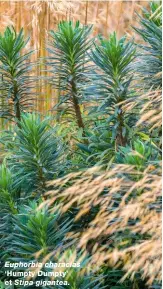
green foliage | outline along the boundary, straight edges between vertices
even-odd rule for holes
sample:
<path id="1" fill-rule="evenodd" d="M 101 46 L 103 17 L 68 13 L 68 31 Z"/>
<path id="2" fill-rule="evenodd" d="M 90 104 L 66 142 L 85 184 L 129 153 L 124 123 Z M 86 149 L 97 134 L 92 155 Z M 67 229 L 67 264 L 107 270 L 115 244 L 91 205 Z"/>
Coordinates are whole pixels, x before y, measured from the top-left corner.
<path id="1" fill-rule="evenodd" d="M 110 35 L 109 39 L 99 38 L 100 44 L 95 44 L 95 48 L 92 52 L 92 58 L 95 63 L 99 68 L 102 73 L 100 73 L 96 76 L 97 90 L 97 99 L 101 99 L 101 103 L 97 109 L 102 113 L 107 115 L 108 129 L 112 131 L 112 139 L 116 141 L 117 146 L 121 145 L 125 145 L 127 141 L 127 131 L 128 123 L 132 124 L 133 119 L 129 119 L 129 115 L 125 114 L 122 108 L 122 102 L 126 100 L 129 97 L 133 96 L 133 91 L 131 88 L 131 84 L 133 76 L 132 62 L 133 62 L 135 55 L 135 45 L 131 42 L 126 42 L 126 37 L 122 37 L 119 41 L 117 37 L 115 32 L 114 34 Z"/>
<path id="2" fill-rule="evenodd" d="M 16 197 L 15 192 L 13 189 L 13 179 L 10 170 L 7 168 L 5 163 L 3 163 L 0 167 L 0 212 L 0 218 L 1 222 L 0 231 L 0 235 L 4 237 L 4 232 L 5 234 L 9 233 L 10 214 L 14 214 L 17 212 L 16 205 Z M 0 245 L 1 247 L 1 242 Z"/>
<path id="3" fill-rule="evenodd" d="M 5 287 L 4 283 L 0 281 L 0 289 L 5 289 Z"/>
<path id="4" fill-rule="evenodd" d="M 117 169 L 114 163 L 131 165 L 135 168 L 136 174 L 128 174 L 123 171 L 116 172 L 129 181 L 139 181 L 145 173 L 147 168 L 153 172 L 157 167 L 160 160 L 160 129 L 157 125 L 157 107 L 159 110 L 159 90 L 156 99 L 149 97 L 149 102 L 143 97 L 138 101 L 140 91 L 148 96 L 147 92 L 161 87 L 161 63 L 162 59 L 161 42 L 162 37 L 161 24 L 161 5 L 156 2 L 150 4 L 150 11 L 143 9 L 143 16 L 139 16 L 140 28 L 134 28 L 144 42 L 138 45 L 132 41 L 127 41 L 125 36 L 119 39 L 115 32 L 106 39 L 101 36 L 95 41 L 90 35 L 93 26 L 81 25 L 80 22 L 64 21 L 58 25 L 58 31 L 50 31 L 50 41 L 47 49 L 50 55 L 46 59 L 48 79 L 58 92 L 56 127 L 48 117 L 43 118 L 39 113 L 25 113 L 32 103 L 35 92 L 34 78 L 31 74 L 34 65 L 30 63 L 30 58 L 33 51 L 25 52 L 29 39 L 25 39 L 22 28 L 18 34 L 13 28 L 7 27 L 4 34 L 0 34 L 0 116 L 15 121 L 18 125 L 3 133 L 0 140 L 1 150 L 5 151 L 5 157 L 0 169 L 0 257 L 2 261 L 40 261 L 48 255 L 49 260 L 59 262 L 59 256 L 66 253 L 67 263 L 74 256 L 80 259 L 80 251 L 78 247 L 78 238 L 80 234 L 84 236 L 84 230 L 96 228 L 100 211 L 100 204 L 95 194 L 99 193 L 100 201 L 104 195 L 104 212 L 105 210 L 105 201 L 114 191 L 114 183 L 121 188 L 113 172 L 113 187 L 111 182 L 107 182 L 112 169 Z M 138 220 L 130 218 L 127 230 L 121 226 L 117 232 L 113 231 L 108 243 L 108 234 L 98 235 L 96 240 L 90 239 L 86 247 L 86 258 L 81 263 L 81 267 L 67 269 L 68 273 L 65 278 L 68 282 L 68 286 L 58 285 L 58 289 L 128 289 L 143 289 L 148 288 L 140 278 L 140 272 L 136 272 L 132 281 L 128 279 L 121 283 L 124 272 L 105 263 L 101 267 L 93 266 L 88 270 L 90 258 L 97 248 L 116 249 L 122 250 L 141 242 L 150 238 L 150 234 L 145 232 L 140 236 L 139 231 L 133 232 L 129 230 L 133 223 L 137 224 Z M 51 197 L 46 194 L 47 188 L 47 181 L 56 180 L 55 187 L 56 196 L 61 190 L 61 195 L 54 203 L 55 209 L 51 205 L 47 207 L 41 203 Z M 85 197 L 88 202 L 89 211 L 85 206 L 82 218 L 76 219 L 80 209 L 76 195 L 76 190 L 81 189 L 86 181 L 86 190 L 84 196 L 80 195 L 82 202 Z M 68 193 L 74 192 L 74 197 L 67 213 L 61 214 L 57 208 L 63 205 L 65 188 L 69 189 Z M 122 185 L 122 191 L 115 193 L 112 205 L 108 207 L 109 213 L 117 211 L 125 190 Z M 151 121 L 145 116 L 139 127 L 135 125 L 139 117 L 139 111 L 143 107 L 145 112 L 150 110 Z M 127 197 L 127 203 L 133 195 L 135 199 L 143 194 L 145 188 L 134 187 L 132 196 Z M 84 169 L 102 165 L 98 171 L 82 173 Z M 123 104 L 126 100 L 137 105 L 133 105 L 130 111 L 124 108 Z M 71 178 L 73 174 L 60 180 L 57 178 L 76 171 L 74 183 Z M 72 229 L 75 233 L 75 238 L 70 240 L 67 234 Z M 4 270 L 0 269 L 0 278 L 3 282 L 5 278 Z M 60 254 L 47 255 L 60 248 Z M 162 288 L 157 283 L 149 288 Z M 87 185 L 90 198 L 92 193 L 92 200 L 87 199 Z M 50 289 L 50 286 L 41 286 L 42 289 Z M 67 201 L 72 201 L 68 194 Z M 35 289 L 35 285 L 27 288 Z M 4 287 L 0 280 L 0 287 Z M 109 174 L 104 178 L 105 172 Z"/>
<path id="5" fill-rule="evenodd" d="M 116 269 L 112 268 L 107 267 L 109 266 L 104 266 L 104 268 L 102 268 L 102 271 L 105 276 L 105 283 L 107 284 L 108 288 L 115 289 L 130 289 L 134 287 L 134 288 L 138 288 L 145 289 L 145 286 L 139 287 L 137 282 L 135 281 L 137 280 L 131 281 L 128 279 L 123 282 L 121 280 L 123 277 L 124 272 L 121 270 Z"/>
<path id="6" fill-rule="evenodd" d="M 117 154 L 117 162 L 119 163 L 123 163 L 135 166 L 136 167 L 141 170 L 145 168 L 145 164 L 146 165 L 150 162 L 156 165 L 159 159 L 159 153 L 156 147 L 155 147 L 149 142 L 143 142 L 140 140 L 138 140 L 133 142 L 133 148 L 129 146 L 123 147 L 121 147 L 119 152 Z"/>
<path id="7" fill-rule="evenodd" d="M 72 289 L 78 289 L 76 288 L 85 289 L 98 289 L 107 288 L 104 286 L 102 286 L 102 281 L 101 283 L 102 276 L 94 276 L 94 274 L 92 273 L 85 275 L 87 274 L 83 274 L 83 276 L 80 272 L 76 272 L 74 268 L 70 273 L 68 278 L 67 279 L 67 280 L 70 285 L 69 287 Z M 62 286 L 62 285 L 58 288 L 63 289 L 64 289 L 68 286 Z"/>
<path id="8" fill-rule="evenodd" d="M 0 193 L 1 201 L 0 205 L 1 213 L 4 212 L 8 213 L 6 212 L 14 213 L 16 212 L 15 203 L 16 195 L 14 190 L 13 189 L 13 180 L 12 175 L 9 169 L 7 168 L 5 163 L 3 163 L 0 168 Z"/>
<path id="9" fill-rule="evenodd" d="M 162 6 L 161 1 L 153 1 L 155 2 L 150 2 L 150 10 L 144 9 L 143 8 L 144 15 L 147 19 L 152 21 L 153 22 L 158 26 L 161 26 L 162 24 L 162 20 L 161 16 L 162 12 Z"/>
<path id="10" fill-rule="evenodd" d="M 83 162 L 89 167 L 95 165 L 101 165 L 105 164 L 109 166 L 110 160 L 111 162 L 114 158 L 115 152 L 115 142 L 113 142 L 112 137 L 112 133 L 108 129 L 107 124 L 102 121 L 98 121 L 92 129 L 87 131 L 87 136 L 88 144 L 78 143 L 77 145 L 80 150 L 80 154 L 82 157 Z"/>
<path id="11" fill-rule="evenodd" d="M 43 121 L 38 114 L 32 113 L 34 114 L 24 114 L 20 123 L 20 127 L 16 127 L 15 132 L 14 141 L 13 139 L 14 147 L 11 152 L 12 154 L 9 160 L 10 164 L 11 171 L 13 172 L 14 184 L 15 188 L 21 188 L 25 192 L 29 194 L 31 192 L 36 192 L 40 194 L 44 193 L 46 186 L 46 181 L 52 179 L 56 176 L 61 172 L 63 168 L 62 163 L 64 159 L 63 150 L 63 146 L 61 140 L 56 137 L 56 133 L 55 128 L 51 128 L 50 124 L 50 120 L 46 117 Z"/>
<path id="12" fill-rule="evenodd" d="M 145 10 L 143 17 L 139 15 L 139 23 L 141 24 L 141 28 L 134 27 L 135 30 L 141 37 L 146 43 L 139 45 L 140 49 L 140 53 L 138 55 L 137 61 L 135 69 L 136 73 L 139 74 L 141 81 L 143 80 L 141 85 L 147 89 L 151 88 L 156 89 L 162 86 L 162 74 L 161 76 L 162 70 L 162 9 L 161 5 L 156 2 L 151 3 L 151 8 L 150 12 Z"/>
<path id="13" fill-rule="evenodd" d="M 13 229 L 13 218 L 12 220 L 13 215 L 17 214 L 17 196 L 16 192 L 13 188 L 13 180 L 12 175 L 10 171 L 7 167 L 5 161 L 0 167 L 0 258 L 2 261 L 4 257 L 5 258 L 7 259 L 8 255 L 6 249 L 7 249 L 9 244 L 8 241 L 8 236 L 12 235 Z"/>
<path id="14" fill-rule="evenodd" d="M 78 21 L 74 24 L 73 22 L 66 22 L 64 21 L 59 24 L 57 32 L 53 31 L 50 32 L 51 38 L 51 42 L 49 46 L 48 50 L 52 55 L 48 60 L 47 64 L 51 66 L 53 70 L 51 70 L 54 75 L 52 82 L 55 87 L 59 89 L 59 95 L 58 106 L 62 106 L 65 114 L 66 112 L 71 119 L 75 118 L 79 128 L 82 128 L 84 131 L 84 124 L 81 111 L 80 105 L 83 101 L 84 91 L 88 84 L 89 83 L 90 65 L 88 65 L 88 57 L 87 53 L 90 49 L 92 44 L 92 39 L 89 39 L 89 35 L 91 31 L 92 27 L 90 26 L 82 26 Z"/>
<path id="15" fill-rule="evenodd" d="M 80 267 L 75 267 L 77 268 L 72 267 L 68 269 L 68 272 L 65 278 L 66 281 L 68 281 L 70 289 L 79 289 L 77 288 L 84 289 L 102 289 L 106 288 L 104 285 L 104 278 L 103 274 L 97 274 L 100 273 L 92 270 L 89 270 L 89 256 L 84 257 L 81 257 L 80 253 L 73 249 L 68 249 L 65 253 L 65 255 L 64 262 L 68 263 L 73 258 L 74 252 L 76 256 L 76 260 L 80 260 Z M 61 286 L 63 285 L 59 286 L 59 289 L 66 289 L 67 286 Z"/>
<path id="16" fill-rule="evenodd" d="M 21 206 L 18 214 L 14 216 L 14 220 L 13 224 L 14 226 L 13 235 L 9 236 L 11 244 L 8 249 L 9 254 L 12 256 L 12 260 L 17 260 L 17 258 L 22 261 L 27 261 L 36 260 L 34 254 L 40 251 L 40 260 L 49 252 L 51 252 L 56 249 L 62 245 L 64 241 L 64 237 L 66 233 L 70 228 L 70 222 L 72 222 L 67 219 L 61 221 L 60 212 L 50 213 L 46 207 L 39 208 L 36 202 L 34 201 L 26 205 Z"/>
<path id="17" fill-rule="evenodd" d="M 19 210 L 16 214 L 12 216 L 12 232 L 5 237 L 5 241 L 7 245 L 5 249 L 5 254 L 2 259 L 13 262 L 42 262 L 43 258 L 49 253 L 52 253 L 51 260 L 55 259 L 52 252 L 58 249 L 62 249 L 62 246 L 66 243 L 65 234 L 70 230 L 72 221 L 66 218 L 63 218 L 57 209 L 53 214 L 49 212 L 48 208 L 44 207 L 40 208 L 41 201 L 37 202 L 33 201 L 25 205 L 19 206 Z M 1 273 L 3 280 L 4 278 L 4 266 Z M 21 271 L 25 271 L 27 269 L 25 267 L 21 267 Z M 20 268 L 17 268 L 13 271 L 20 271 Z M 14 280 L 14 277 L 10 277 L 9 280 Z M 35 255 L 39 252 L 38 256 Z M 16 287 L 17 288 L 21 288 L 20 286 Z M 29 285 L 27 288 L 31 288 Z M 42 288 L 47 288 L 43 286 Z M 38 277 L 35 279 L 38 280 Z"/>
<path id="18" fill-rule="evenodd" d="M 9 191 L 12 183 L 12 177 L 11 173 L 7 167 L 6 166 L 5 162 L 3 163 L 2 164 L 0 168 L 0 190 L 1 192 L 5 192 Z"/>
<path id="19" fill-rule="evenodd" d="M 13 27 L 7 27 L 4 34 L 0 34 L 0 113 L 1 117 L 12 119 L 15 118 L 19 120 L 21 119 L 21 112 L 26 110 L 32 103 L 34 94 L 33 86 L 34 77 L 28 75 L 32 69 L 32 65 L 33 64 L 29 63 L 31 54 L 34 52 L 30 51 L 26 53 L 23 51 L 28 43 L 29 39 L 25 39 L 22 28 L 18 34 Z"/>

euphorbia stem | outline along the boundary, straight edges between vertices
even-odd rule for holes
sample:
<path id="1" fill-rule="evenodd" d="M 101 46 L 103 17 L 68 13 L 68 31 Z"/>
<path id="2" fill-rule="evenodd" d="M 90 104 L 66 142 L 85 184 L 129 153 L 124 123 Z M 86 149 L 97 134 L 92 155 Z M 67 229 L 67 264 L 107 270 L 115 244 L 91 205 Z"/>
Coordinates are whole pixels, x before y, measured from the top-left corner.
<path id="1" fill-rule="evenodd" d="M 116 145 L 118 149 L 119 146 L 125 146 L 126 144 L 126 137 L 124 136 L 123 135 L 124 119 L 123 112 L 121 108 L 120 109 L 120 113 L 118 115 L 119 126 L 118 129 L 118 133 L 116 141 Z"/>
<path id="2" fill-rule="evenodd" d="M 16 110 L 16 112 L 15 112 L 17 120 L 20 121 L 21 120 L 21 116 L 20 107 L 19 101 L 17 101 L 15 106 Z"/>
<path id="3" fill-rule="evenodd" d="M 78 127 L 83 129 L 83 137 L 85 137 L 85 128 L 81 113 L 81 112 L 79 104 L 77 97 L 77 90 L 76 85 L 74 80 L 71 81 L 72 93 L 72 99 L 74 107 L 76 118 L 78 126 Z"/>
<path id="4" fill-rule="evenodd" d="M 75 95 L 73 95 L 73 102 L 76 116 L 78 127 L 83 129 L 83 133 L 84 131 L 84 125 L 83 120 L 81 114 L 80 107 L 78 103 L 78 101 Z"/>
<path id="5" fill-rule="evenodd" d="M 15 115 L 17 122 L 17 123 L 20 128 L 21 113 L 20 108 L 20 104 L 18 96 L 18 87 L 17 80 L 16 82 L 13 78 L 13 91 L 14 97 L 15 111 Z M 14 77 L 13 75 L 12 77 Z"/>

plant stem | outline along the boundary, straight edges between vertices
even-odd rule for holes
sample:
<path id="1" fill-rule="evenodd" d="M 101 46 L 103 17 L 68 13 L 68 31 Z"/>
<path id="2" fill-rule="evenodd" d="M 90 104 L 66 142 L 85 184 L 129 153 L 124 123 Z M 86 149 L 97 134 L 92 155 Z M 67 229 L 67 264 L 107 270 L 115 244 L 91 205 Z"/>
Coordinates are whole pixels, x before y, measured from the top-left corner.
<path id="1" fill-rule="evenodd" d="M 21 118 L 20 107 L 19 101 L 17 101 L 15 106 L 16 108 L 16 117 L 20 122 Z"/>
<path id="2" fill-rule="evenodd" d="M 73 78 L 71 82 L 72 92 L 72 99 L 74 107 L 76 117 L 77 121 L 78 127 L 83 129 L 83 137 L 85 136 L 85 132 L 84 129 L 85 131 L 84 123 L 82 117 L 80 108 L 77 97 L 77 90 L 76 85 L 74 80 Z"/>
<path id="3" fill-rule="evenodd" d="M 18 97 L 17 98 L 18 94 L 18 90 L 17 81 L 16 83 L 13 79 L 13 87 L 14 101 L 15 107 L 14 105 L 15 109 L 15 116 L 17 120 L 17 124 L 20 128 L 20 124 L 19 123 L 21 119 L 20 103 Z"/>
<path id="4" fill-rule="evenodd" d="M 40 183 L 41 184 L 40 187 L 40 193 L 42 196 L 45 201 L 46 199 L 44 195 L 46 188 L 46 181 L 44 176 L 42 167 L 39 166 L 38 171 Z"/>
<path id="5" fill-rule="evenodd" d="M 123 112 L 121 108 L 118 109 L 120 109 L 120 113 L 118 115 L 119 126 L 118 129 L 118 133 L 116 141 L 116 147 L 118 148 L 120 146 L 125 146 L 127 141 L 125 136 L 123 136 L 124 118 L 123 113 Z"/>

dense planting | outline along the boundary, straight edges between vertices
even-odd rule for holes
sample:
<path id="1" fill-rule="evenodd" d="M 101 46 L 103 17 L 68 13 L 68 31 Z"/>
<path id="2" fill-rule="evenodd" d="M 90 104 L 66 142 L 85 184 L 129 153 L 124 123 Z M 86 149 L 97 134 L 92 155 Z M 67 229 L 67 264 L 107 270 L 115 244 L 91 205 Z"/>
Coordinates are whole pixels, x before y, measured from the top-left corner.
<path id="1" fill-rule="evenodd" d="M 49 53 L 48 57 L 35 63 L 30 63 L 30 56 L 34 51 L 27 51 L 27 44 L 29 40 L 24 37 L 23 29 L 17 33 L 13 27 L 7 27 L 3 34 L 0 34 L 0 116 L 4 118 L 10 129 L 3 130 L 0 137 L 1 149 L 0 184 L 0 288 L 4 288 L 5 280 L 18 279 L 13 275 L 11 279 L 5 275 L 4 262 L 11 262 L 57 262 L 62 261 L 81 262 L 81 268 L 70 268 L 64 279 L 69 285 L 56 285 L 60 289 L 132 289 L 161 288 L 160 262 L 161 238 L 160 230 L 161 200 L 161 165 L 161 88 L 162 84 L 161 71 L 162 55 L 161 6 L 156 3 L 151 3 L 149 11 L 143 10 L 143 16 L 138 16 L 138 27 L 132 27 L 139 35 L 141 40 L 139 44 L 125 36 L 119 39 L 116 32 L 105 38 L 101 35 L 94 38 L 90 36 L 93 27 L 70 21 L 59 23 L 57 31 L 50 31 L 46 48 Z M 41 66 L 42 61 L 46 63 L 47 73 L 43 84 L 49 83 L 58 91 L 58 99 L 53 111 L 53 117 L 46 116 L 34 110 L 34 99 L 38 97 L 35 89 L 38 78 L 34 76 L 34 67 Z M 45 282 L 49 280 L 46 268 L 42 268 Z M 51 288 L 40 282 L 42 289 Z M 13 288 L 24 288 L 20 284 Z M 25 288 L 38 288 L 33 285 Z M 38 276 L 35 281 L 41 282 Z"/>

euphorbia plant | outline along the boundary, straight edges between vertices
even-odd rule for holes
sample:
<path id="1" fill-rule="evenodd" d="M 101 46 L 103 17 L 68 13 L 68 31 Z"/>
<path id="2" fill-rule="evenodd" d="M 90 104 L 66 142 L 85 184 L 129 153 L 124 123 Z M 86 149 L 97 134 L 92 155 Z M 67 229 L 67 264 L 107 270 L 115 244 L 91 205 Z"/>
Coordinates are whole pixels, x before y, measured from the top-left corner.
<path id="1" fill-rule="evenodd" d="M 99 38 L 99 44 L 95 44 L 95 47 L 92 52 L 92 58 L 94 62 L 99 68 L 99 72 L 96 76 L 96 100 L 101 102 L 99 106 L 98 105 L 98 110 L 102 112 L 107 118 L 108 125 L 108 129 L 112 131 L 112 139 L 116 141 L 116 146 L 125 146 L 127 142 L 127 130 L 129 125 L 131 125 L 131 117 L 129 121 L 129 115 L 124 112 L 122 108 L 122 102 L 133 95 L 133 91 L 131 88 L 131 84 L 133 77 L 132 61 L 134 60 L 135 54 L 135 47 L 133 42 L 127 42 L 126 37 L 122 37 L 119 41 L 117 38 L 116 33 L 110 35 L 109 39 L 105 39 L 102 37 Z"/>
<path id="2" fill-rule="evenodd" d="M 0 116 L 4 118 L 17 120 L 20 121 L 21 117 L 21 113 L 27 109 L 32 103 L 34 94 L 33 85 L 34 77 L 28 74 L 30 73 L 31 75 L 32 65 L 30 62 L 30 57 L 33 51 L 27 52 L 25 49 L 30 38 L 25 39 L 23 30 L 22 28 L 18 34 L 13 27 L 7 27 L 4 33 L 0 35 Z"/>
<path id="3" fill-rule="evenodd" d="M 40 195 L 43 195 L 46 190 L 46 182 L 52 179 L 59 174 L 63 170 L 65 157 L 63 153 L 63 146 L 61 141 L 62 140 L 55 136 L 57 135 L 56 128 L 52 128 L 50 125 L 50 120 L 46 118 L 42 120 L 38 114 L 34 113 L 30 114 L 26 114 L 22 115 L 22 119 L 20 123 L 20 127 L 16 127 L 14 135 L 13 148 L 7 150 L 12 154 L 9 158 L 9 164 L 12 174 L 13 172 L 14 186 L 16 189 L 21 188 L 22 192 L 30 194 L 31 193 L 36 192 Z"/>
<path id="4" fill-rule="evenodd" d="M 136 66 L 135 64 L 135 69 L 139 76 L 142 89 L 151 89 L 155 90 L 162 87 L 162 7 L 161 3 L 154 2 L 150 4 L 150 11 L 143 9 L 143 16 L 138 15 L 139 19 L 140 27 L 134 27 L 134 29 L 139 35 L 143 39 L 143 43 L 138 45 L 139 51 Z"/>
<path id="5" fill-rule="evenodd" d="M 89 39 L 89 35 L 92 29 L 92 26 L 82 26 L 78 21 L 74 24 L 72 21 L 68 22 L 64 21 L 59 24 L 57 32 L 53 31 L 50 32 L 51 40 L 49 45 L 48 50 L 51 54 L 47 61 L 47 64 L 52 67 L 51 71 L 54 75 L 52 78 L 52 82 L 55 87 L 59 90 L 60 94 L 60 98 L 57 106 L 64 105 L 65 107 L 65 112 L 70 116 L 76 120 L 78 127 L 84 131 L 85 126 L 84 123 L 81 110 L 80 105 L 83 101 L 84 97 L 84 91 L 89 82 L 90 66 L 87 61 L 89 61 L 87 52 L 89 51 L 92 45 L 92 39 Z"/>

